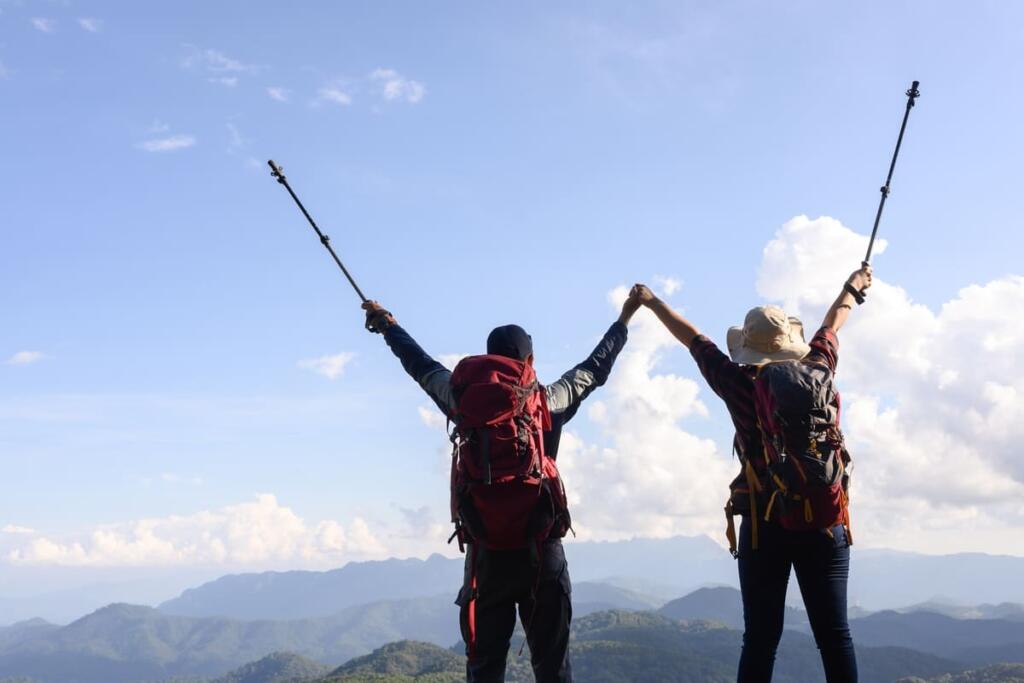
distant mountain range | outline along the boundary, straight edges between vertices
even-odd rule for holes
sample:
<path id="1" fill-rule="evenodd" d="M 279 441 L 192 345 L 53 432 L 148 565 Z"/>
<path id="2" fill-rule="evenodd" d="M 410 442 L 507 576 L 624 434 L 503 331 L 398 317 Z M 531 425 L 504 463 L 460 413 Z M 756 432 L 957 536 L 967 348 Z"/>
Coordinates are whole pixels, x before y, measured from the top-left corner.
<path id="1" fill-rule="evenodd" d="M 588 683 L 730 683 L 735 679 L 735 668 L 740 636 L 736 631 L 704 623 L 680 623 L 652 613 L 608 611 L 587 616 L 574 622 L 571 650 L 575 679 Z M 368 655 L 351 661 L 312 683 L 360 683 L 372 681 L 436 683 L 458 683 L 464 679 L 464 659 L 450 650 L 422 642 L 399 642 L 389 644 Z M 860 656 L 862 679 L 866 681 L 889 681 L 908 676 L 930 676 L 961 668 L 954 662 L 897 648 L 865 648 Z M 775 680 L 784 683 L 818 683 L 823 675 L 816 650 L 810 638 L 799 634 L 788 634 L 778 661 Z M 509 659 L 507 683 L 533 683 L 527 653 L 520 658 L 512 652 Z M 281 683 L 280 679 L 260 678 L 245 683 Z"/>
<path id="2" fill-rule="evenodd" d="M 215 676 L 276 651 L 291 651 L 328 664 L 340 664 L 390 641 L 417 638 L 449 645 L 459 639 L 456 609 L 447 596 L 375 603 L 350 607 L 331 617 L 313 619 L 240 621 L 221 618 L 198 618 L 167 615 L 152 608 L 119 604 L 108 606 L 62 628 L 29 623 L 3 630 L 0 648 L 0 676 L 28 676 L 45 683 L 125 683 L 188 675 Z"/>
<path id="3" fill-rule="evenodd" d="M 905 613 L 916 612 L 931 612 L 959 619 L 1004 619 L 1012 621 L 1024 621 L 1024 605 L 1006 602 L 998 604 L 966 605 L 952 605 L 937 601 L 930 601 L 902 608 L 896 611 Z"/>
<path id="4" fill-rule="evenodd" d="M 346 607 L 370 602 L 430 596 L 447 592 L 454 596 L 462 577 L 461 559 L 434 555 L 424 560 L 414 559 L 356 562 L 328 571 L 286 571 L 228 575 L 190 588 L 159 606 L 168 613 L 184 616 L 220 616 L 241 619 L 284 619 L 329 616 Z M 978 554 L 931 556 L 888 550 L 855 549 L 855 562 L 850 585 L 850 603 L 864 610 L 890 609 L 927 602 L 933 609 L 958 610 L 977 605 L 989 610 L 975 616 L 1018 618 L 998 611 L 999 603 L 1024 603 L 1024 583 L 1004 580 L 1009 576 L 1024 576 L 1024 558 Z M 720 545 L 705 536 L 661 538 L 610 542 L 565 542 L 574 582 L 613 585 L 643 597 L 642 601 L 667 601 L 706 586 L 738 586 L 735 563 Z M 90 586 L 79 590 L 54 592 L 32 598 L 0 596 L 0 625 L 40 616 L 62 624 L 109 603 L 157 595 L 151 583 L 138 578 L 129 583 Z M 164 585 L 175 585 L 182 577 L 165 576 Z M 191 575 L 206 576 L 196 569 Z"/>
<path id="5" fill-rule="evenodd" d="M 179 596 L 160 605 L 162 612 L 184 616 L 220 616 L 241 619 L 283 619 L 328 616 L 355 604 L 436 595 L 447 591 L 453 598 L 462 580 L 462 559 L 433 555 L 425 560 L 407 559 L 354 563 L 326 572 L 300 571 L 229 575 L 186 591 Z M 975 554 L 929 556 L 891 551 L 858 550 L 850 585 L 851 603 L 863 610 L 891 609 L 921 602 L 935 607 L 937 599 L 954 611 L 968 605 L 983 605 L 981 616 L 1018 619 L 1012 606 L 1000 613 L 999 603 L 1024 603 L 1024 582 L 1006 581 L 1007 576 L 1024 576 L 1024 558 Z M 574 583 L 616 586 L 637 598 L 634 605 L 603 601 L 594 594 L 584 602 L 593 602 L 593 608 L 652 606 L 706 586 L 737 586 L 735 563 L 724 549 L 706 536 L 688 537 L 679 536 L 667 539 L 639 539 L 617 542 L 567 542 L 566 551 Z"/>
<path id="6" fill-rule="evenodd" d="M 945 615 L 928 612 L 901 613 L 893 611 L 885 611 L 850 621 L 855 641 L 868 645 L 895 645 L 944 656 L 974 665 L 981 665 L 996 662 L 1024 662 L 1024 622 L 1001 619 L 956 619 Z"/>
<path id="7" fill-rule="evenodd" d="M 242 619 L 281 619 L 326 616 L 352 605 L 381 600 L 393 600 L 449 592 L 453 600 L 463 578 L 463 560 L 434 554 L 425 560 L 407 559 L 350 563 L 339 569 L 322 572 L 300 571 L 229 575 L 186 591 L 179 596 L 160 605 L 161 611 L 182 616 L 221 616 Z M 648 607 L 708 583 L 735 583 L 735 565 L 726 551 L 705 536 L 681 537 L 666 539 L 637 539 L 632 541 L 567 543 L 566 550 L 573 580 L 577 585 L 601 583 L 608 592 L 614 585 L 620 589 L 616 602 L 605 605 L 623 607 L 619 599 L 632 594 L 636 608 Z M 593 602 L 596 607 L 605 601 L 594 593 L 591 598 L 577 603 Z"/>
<path id="8" fill-rule="evenodd" d="M 292 619 L 329 616 L 349 607 L 376 601 L 397 600 L 450 593 L 453 601 L 462 579 L 462 562 L 435 554 L 426 560 L 410 559 L 350 563 L 338 569 L 323 572 L 299 571 L 228 575 L 184 592 L 179 597 L 160 604 L 159 609 L 166 614 L 197 617 L 220 616 L 241 619 Z"/>
<path id="9" fill-rule="evenodd" d="M 0 677 L 31 677 L 39 683 L 122 683 L 165 680 L 237 683 L 226 672 L 245 683 L 262 683 L 272 668 L 300 671 L 308 664 L 340 667 L 390 642 L 414 640 L 445 650 L 460 640 L 454 596 L 462 579 L 462 560 L 435 555 L 429 558 L 355 563 L 327 572 L 303 571 L 229 575 L 188 590 L 157 608 L 112 604 L 62 627 L 36 618 L 0 628 Z M 706 536 L 604 543 L 567 543 L 567 551 L 574 582 L 574 650 L 581 681 L 639 680 L 621 677 L 655 654 L 665 671 L 700 670 L 710 682 L 733 674 L 742 624 L 742 606 L 735 582 L 735 562 Z M 911 605 L 896 611 L 851 610 L 851 623 L 864 667 L 881 675 L 930 677 L 1001 662 L 1024 660 L 1024 605 L 1024 584 L 1007 578 L 1024 575 L 1024 558 L 978 555 L 925 556 L 885 551 L 860 551 L 851 585 L 890 606 Z M 804 674 L 818 665 L 804 610 L 789 606 L 786 617 L 785 654 L 777 680 L 808 680 Z M 394 674 L 438 682 L 445 671 Z M 364 670 L 332 673 L 341 681 L 371 675 Z M 529 671 L 524 659 L 511 662 L 510 676 Z M 650 681 L 692 680 L 659 673 Z M 784 661 L 794 662 L 790 678 L 786 678 Z M 983 596 L 973 607 L 964 597 Z"/>
<path id="10" fill-rule="evenodd" d="M 254 672 L 282 663 L 280 657 L 246 669 L 237 669 L 249 662 L 257 663 L 269 653 L 287 651 L 326 665 L 340 666 L 392 641 L 417 640 L 447 651 L 446 659 L 461 662 L 461 654 L 448 651 L 460 639 L 455 608 L 449 595 L 353 605 L 331 617 L 285 620 L 240 620 L 217 617 L 183 617 L 144 607 L 114 604 L 62 628 L 38 620 L 0 629 L 0 677 L 27 676 L 41 683 L 127 683 L 180 677 L 177 683 L 220 676 L 233 669 L 238 681 L 259 681 Z M 590 605 L 620 601 L 645 608 L 639 612 L 620 609 L 596 611 L 574 619 L 573 644 L 579 681 L 643 681 L 727 680 L 733 675 L 740 642 L 741 605 L 738 591 L 730 588 L 701 589 L 662 606 L 658 611 L 648 609 L 645 598 L 611 585 L 582 583 Z M 1024 662 L 1024 621 L 1007 619 L 959 619 L 932 612 L 887 612 L 851 620 L 864 681 L 891 681 L 902 676 L 929 677 L 999 662 Z M 820 663 L 802 611 L 791 609 L 781 652 L 777 681 L 820 680 Z M 638 667 L 650 669 L 651 678 L 628 678 Z M 527 660 L 514 660 L 510 670 L 528 672 Z M 681 671 L 704 672 L 706 678 L 682 676 Z M 215 683 L 235 683 L 235 679 L 221 678 Z"/>
<path id="11" fill-rule="evenodd" d="M 1024 683 L 1024 664 L 999 664 L 975 670 L 943 675 L 927 680 L 916 677 L 909 677 L 901 679 L 896 683 Z"/>

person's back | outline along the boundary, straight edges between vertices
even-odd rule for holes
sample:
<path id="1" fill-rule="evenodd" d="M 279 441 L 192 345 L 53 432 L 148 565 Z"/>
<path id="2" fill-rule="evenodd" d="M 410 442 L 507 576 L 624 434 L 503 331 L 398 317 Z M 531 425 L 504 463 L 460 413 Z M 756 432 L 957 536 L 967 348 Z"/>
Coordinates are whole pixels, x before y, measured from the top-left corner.
<path id="1" fill-rule="evenodd" d="M 742 328 L 730 328 L 727 340 L 731 359 L 689 322 L 658 299 L 642 284 L 633 290 L 690 351 L 709 386 L 725 403 L 736 430 L 734 447 L 743 469 L 731 484 L 727 508 L 729 548 L 737 558 L 744 609 L 744 637 L 737 678 L 740 683 L 770 682 L 777 648 L 782 633 L 789 573 L 794 569 L 829 683 L 857 681 L 857 666 L 846 613 L 850 537 L 847 489 L 848 458 L 839 429 L 839 397 L 832 382 L 838 361 L 838 332 L 856 301 L 853 293 L 871 286 L 871 268 L 863 268 L 850 277 L 809 345 L 804 341 L 802 323 L 773 306 L 751 309 Z M 733 515 L 743 516 L 738 539 L 733 526 Z"/>
<path id="2" fill-rule="evenodd" d="M 487 354 L 463 359 L 452 373 L 431 357 L 375 302 L 367 302 L 367 328 L 381 333 L 406 370 L 454 425 L 453 438 L 452 507 L 455 535 L 466 550 L 464 581 L 456 599 L 467 656 L 466 677 L 470 683 L 502 682 L 517 611 L 526 631 L 534 673 L 537 682 L 564 683 L 573 681 L 568 651 L 571 616 L 571 585 L 561 540 L 569 528 L 568 511 L 555 464 L 562 426 L 575 415 L 582 401 L 605 382 L 627 336 L 626 324 L 640 305 L 636 297 L 629 297 L 620 315 L 588 358 L 548 386 L 539 385 L 534 374 L 532 341 L 523 329 L 512 324 L 494 329 L 487 338 Z M 527 502 L 532 491 L 537 500 Z"/>

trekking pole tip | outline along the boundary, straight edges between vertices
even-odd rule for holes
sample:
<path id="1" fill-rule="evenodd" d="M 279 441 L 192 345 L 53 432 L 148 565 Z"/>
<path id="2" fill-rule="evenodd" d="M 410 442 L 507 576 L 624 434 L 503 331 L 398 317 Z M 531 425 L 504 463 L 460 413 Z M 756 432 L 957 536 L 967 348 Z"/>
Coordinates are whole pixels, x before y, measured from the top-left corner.
<path id="1" fill-rule="evenodd" d="M 285 177 L 283 173 L 283 169 L 273 160 L 268 160 L 268 164 L 272 171 L 272 176 L 278 180 L 278 182 L 283 182 Z"/>

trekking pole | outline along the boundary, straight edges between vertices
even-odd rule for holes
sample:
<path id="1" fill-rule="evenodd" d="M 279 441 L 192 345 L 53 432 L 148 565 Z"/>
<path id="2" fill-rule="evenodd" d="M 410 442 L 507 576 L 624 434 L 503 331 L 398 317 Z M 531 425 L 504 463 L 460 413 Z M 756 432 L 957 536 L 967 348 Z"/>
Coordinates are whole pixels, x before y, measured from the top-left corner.
<path id="1" fill-rule="evenodd" d="M 910 112 L 914 106 L 916 98 L 920 96 L 918 89 L 919 81 L 913 81 L 910 89 L 906 90 L 907 102 L 906 107 L 895 148 L 885 183 L 880 189 L 881 196 L 866 254 L 862 266 L 866 267 L 870 265 L 870 260 L 880 221 L 886 200 L 890 192 L 890 185 L 897 159 L 899 153 Z M 864 303 L 867 294 L 865 290 L 853 290 L 853 295 L 859 306 Z"/>
<path id="2" fill-rule="evenodd" d="M 329 236 L 325 235 L 319 228 L 288 183 L 282 168 L 271 159 L 267 162 L 272 171 L 272 175 L 289 193 L 319 237 L 321 242 L 328 251 L 360 298 L 365 304 L 368 300 L 331 246 Z"/>

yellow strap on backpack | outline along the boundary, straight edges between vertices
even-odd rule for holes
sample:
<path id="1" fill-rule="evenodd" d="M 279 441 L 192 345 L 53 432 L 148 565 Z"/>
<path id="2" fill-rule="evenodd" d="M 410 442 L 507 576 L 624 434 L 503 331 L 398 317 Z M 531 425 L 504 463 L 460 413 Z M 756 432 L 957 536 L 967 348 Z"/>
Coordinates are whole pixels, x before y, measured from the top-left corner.
<path id="1" fill-rule="evenodd" d="M 774 490 L 769 500 L 764 516 L 764 522 L 770 522 L 770 517 L 776 498 L 779 494 L 779 490 Z"/>
<path id="2" fill-rule="evenodd" d="M 729 548 L 730 552 L 734 558 L 738 557 L 736 530 L 735 529 L 733 508 L 731 495 L 724 509 L 727 520 L 726 537 L 729 543 Z"/>

